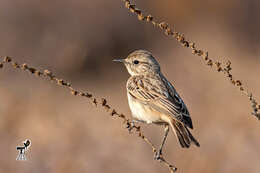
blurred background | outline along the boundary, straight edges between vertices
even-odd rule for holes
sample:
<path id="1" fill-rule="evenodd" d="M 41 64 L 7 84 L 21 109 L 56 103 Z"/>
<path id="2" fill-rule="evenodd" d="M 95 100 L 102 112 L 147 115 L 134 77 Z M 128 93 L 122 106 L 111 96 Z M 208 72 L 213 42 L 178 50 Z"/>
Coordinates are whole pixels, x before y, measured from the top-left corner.
<path id="1" fill-rule="evenodd" d="M 137 20 L 135 16 L 128 11 L 121 0 L 54 0 L 50 1 L 30 0 L 0 0 L 0 55 L 13 57 L 20 63 L 27 63 L 40 69 L 48 69 L 60 77 L 71 82 L 75 88 L 94 93 L 97 98 L 106 97 L 111 105 L 127 115 L 131 116 L 127 101 L 125 85 L 129 76 L 123 65 L 112 62 L 113 58 L 124 58 L 135 49 L 145 49 L 151 51 L 160 63 L 164 74 L 172 82 L 186 103 L 193 119 L 194 128 L 192 132 L 201 144 L 201 148 L 182 149 L 171 132 L 165 147 L 165 157 L 177 166 L 180 172 L 191 173 L 197 172 L 214 173 L 246 172 L 258 173 L 260 169 L 260 135 L 260 122 L 250 114 L 251 108 L 247 98 L 239 92 L 220 74 L 206 66 L 201 59 L 191 54 L 190 50 L 182 47 L 173 39 L 166 36 L 151 25 Z M 168 172 L 167 168 L 153 160 L 153 154 L 148 145 L 134 135 L 128 135 L 121 121 L 111 117 L 103 110 L 92 106 L 87 99 L 71 96 L 69 92 L 56 85 L 26 73 L 21 73 L 7 66 L 0 71 L 0 172 L 40 173 L 95 172 L 119 173 L 124 172 Z M 184 33 L 188 39 L 196 42 L 198 47 L 208 50 L 210 56 L 222 61 L 231 60 L 234 73 L 255 95 L 260 101 L 260 82 L 259 78 L 260 68 L 260 21 L 260 1 L 256 0 L 195 0 L 143 0 L 135 2 L 138 7 L 162 20 L 166 21 L 178 31 Z M 152 125 L 142 125 L 145 134 L 159 147 L 164 128 Z M 20 162 L 15 160 L 17 156 L 16 146 L 20 145 L 28 137 L 33 143 L 27 155 L 28 161 Z"/>

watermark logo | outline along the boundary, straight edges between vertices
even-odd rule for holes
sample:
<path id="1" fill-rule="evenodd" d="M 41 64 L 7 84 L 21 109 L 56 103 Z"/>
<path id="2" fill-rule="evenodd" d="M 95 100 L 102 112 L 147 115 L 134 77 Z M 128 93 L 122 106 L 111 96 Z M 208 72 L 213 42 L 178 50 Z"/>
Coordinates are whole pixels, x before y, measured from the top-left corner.
<path id="1" fill-rule="evenodd" d="M 21 161 L 26 161 L 27 159 L 25 154 L 28 150 L 31 145 L 31 141 L 28 139 L 27 139 L 23 142 L 23 146 L 17 146 L 16 148 L 19 152 L 18 156 L 17 156 L 16 160 Z"/>

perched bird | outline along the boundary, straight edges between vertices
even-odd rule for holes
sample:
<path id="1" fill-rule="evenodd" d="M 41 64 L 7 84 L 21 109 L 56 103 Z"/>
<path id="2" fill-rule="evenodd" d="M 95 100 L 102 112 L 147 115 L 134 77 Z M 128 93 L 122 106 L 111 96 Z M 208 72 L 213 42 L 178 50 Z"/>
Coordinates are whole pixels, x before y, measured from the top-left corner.
<path id="1" fill-rule="evenodd" d="M 190 132 L 188 128 L 193 129 L 192 121 L 186 106 L 181 98 L 175 89 L 172 85 L 164 76 L 161 71 L 159 64 L 150 52 L 143 50 L 136 50 L 129 55 L 126 59 L 118 59 L 112 60 L 118 62 L 122 62 L 126 67 L 128 71 L 131 76 L 128 80 L 126 86 L 129 105 L 133 116 L 135 120 L 146 123 L 151 124 L 149 123 L 157 124 L 165 126 L 165 134 L 162 141 L 160 148 L 156 154 L 155 159 L 159 159 L 162 153 L 162 149 L 168 134 L 170 125 L 182 148 L 189 148 L 192 143 L 199 147 L 200 145 Z"/>

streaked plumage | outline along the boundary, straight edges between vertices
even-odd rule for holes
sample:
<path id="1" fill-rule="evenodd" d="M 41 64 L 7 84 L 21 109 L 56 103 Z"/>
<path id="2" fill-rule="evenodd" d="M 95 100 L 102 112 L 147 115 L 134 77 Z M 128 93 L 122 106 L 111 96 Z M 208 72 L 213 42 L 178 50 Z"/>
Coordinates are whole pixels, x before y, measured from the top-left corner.
<path id="1" fill-rule="evenodd" d="M 160 70 L 159 64 L 152 55 L 151 53 L 143 50 L 137 50 L 130 54 L 126 59 L 122 60 L 131 76 L 128 80 L 126 85 L 129 104 L 133 117 L 138 120 L 146 123 L 163 124 L 170 125 L 172 129 L 180 143 L 183 148 L 189 148 L 190 144 L 192 143 L 199 147 L 199 144 L 189 131 L 188 128 L 193 129 L 192 121 L 186 106 L 181 98 L 178 94 L 175 89 L 167 79 L 163 75 Z"/>

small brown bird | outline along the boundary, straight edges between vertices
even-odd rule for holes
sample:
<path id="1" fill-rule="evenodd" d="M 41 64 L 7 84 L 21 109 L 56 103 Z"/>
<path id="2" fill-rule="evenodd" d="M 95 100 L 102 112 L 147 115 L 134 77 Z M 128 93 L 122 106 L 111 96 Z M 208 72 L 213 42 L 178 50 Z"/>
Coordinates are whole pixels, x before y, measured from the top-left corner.
<path id="1" fill-rule="evenodd" d="M 125 59 L 117 59 L 112 61 L 122 62 L 126 67 L 131 76 L 128 80 L 126 86 L 129 105 L 133 116 L 136 120 L 150 124 L 151 123 L 162 125 L 165 125 L 165 134 L 160 147 L 159 152 L 156 153 L 155 159 L 159 159 L 162 153 L 162 149 L 168 134 L 170 125 L 174 133 L 180 144 L 184 148 L 189 148 L 192 143 L 199 147 L 200 145 L 197 140 L 193 137 L 188 128 L 193 129 L 192 121 L 186 106 L 183 101 L 170 82 L 165 78 L 160 69 L 160 65 L 152 55 L 150 52 L 143 50 L 137 50 L 132 53 Z"/>

